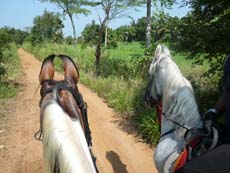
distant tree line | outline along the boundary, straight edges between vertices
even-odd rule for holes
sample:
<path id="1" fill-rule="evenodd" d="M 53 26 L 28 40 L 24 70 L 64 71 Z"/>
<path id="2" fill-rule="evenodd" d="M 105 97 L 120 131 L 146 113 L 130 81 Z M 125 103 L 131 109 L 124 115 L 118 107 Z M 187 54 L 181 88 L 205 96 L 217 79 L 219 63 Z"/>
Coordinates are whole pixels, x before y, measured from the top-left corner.
<path id="1" fill-rule="evenodd" d="M 4 28 L 0 28 L 0 82 L 2 81 L 2 77 L 6 72 L 6 70 L 3 64 L 4 64 L 5 59 L 4 58 L 4 53 L 3 55 L 4 50 L 9 49 L 12 42 L 16 43 L 19 47 L 20 46 L 28 35 L 28 33 L 20 30 L 18 29 L 11 28 L 7 27 L 2 27 Z"/>

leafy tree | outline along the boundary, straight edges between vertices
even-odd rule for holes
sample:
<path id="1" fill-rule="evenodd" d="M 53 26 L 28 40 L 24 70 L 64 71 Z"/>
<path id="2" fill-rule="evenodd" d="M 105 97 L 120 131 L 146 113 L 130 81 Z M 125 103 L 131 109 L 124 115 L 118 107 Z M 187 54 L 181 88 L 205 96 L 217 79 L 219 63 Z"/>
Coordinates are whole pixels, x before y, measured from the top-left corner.
<path id="1" fill-rule="evenodd" d="M 213 0 L 192 0 L 190 1 L 184 1 L 185 3 L 190 5 L 192 9 L 191 13 L 187 17 L 182 18 L 181 27 L 183 29 L 181 34 L 182 36 L 180 40 L 180 46 L 182 50 L 191 51 L 193 56 L 198 62 L 202 63 L 206 59 L 210 59 L 212 68 L 211 71 L 214 72 L 217 70 L 222 71 L 223 58 L 230 53 L 229 43 L 230 45 L 230 1 L 222 0 L 215 1 Z M 204 56 L 199 56 L 201 54 Z"/>
<path id="2" fill-rule="evenodd" d="M 96 24 L 94 20 L 93 20 L 91 24 L 87 24 L 83 30 L 82 33 L 83 39 L 84 37 L 84 42 L 87 43 L 91 44 L 92 45 L 96 45 L 98 38 L 99 27 L 101 27 L 97 24 Z"/>
<path id="3" fill-rule="evenodd" d="M 147 26 L 146 20 L 147 22 L 146 17 L 141 17 L 143 18 L 138 19 L 137 23 L 132 25 L 135 27 L 136 35 L 137 42 L 138 41 L 145 42 L 145 37 L 144 37 L 146 33 L 146 24 Z"/>
<path id="4" fill-rule="evenodd" d="M 11 37 L 13 42 L 14 41 L 17 45 L 22 45 L 23 42 L 28 35 L 28 32 L 22 31 L 18 29 L 10 28 L 5 28 Z"/>
<path id="5" fill-rule="evenodd" d="M 98 41 L 98 36 L 100 25 L 96 24 L 94 20 L 93 20 L 91 24 L 85 25 L 87 26 L 83 29 L 82 34 L 84 41 L 84 43 L 87 43 L 91 45 L 97 45 Z M 108 39 L 107 48 L 113 48 L 117 47 L 115 32 L 112 29 L 108 28 L 109 33 L 107 37 L 108 37 Z M 101 43 L 102 45 L 105 35 L 105 34 L 103 31 L 103 39 L 101 39 Z"/>
<path id="6" fill-rule="evenodd" d="M 74 41 L 73 37 L 69 36 L 65 38 L 65 42 L 69 45 L 70 45 L 75 42 Z"/>
<path id="7" fill-rule="evenodd" d="M 3 48 L 1 49 L 8 47 L 11 42 L 15 42 L 17 45 L 21 45 L 25 39 L 28 35 L 28 32 L 23 31 L 19 29 L 12 28 L 6 27 L 2 28 L 0 28 L 0 48 Z"/>
<path id="8" fill-rule="evenodd" d="M 152 5 L 155 5 L 153 6 L 158 7 L 158 4 L 160 4 L 162 8 L 165 7 L 170 8 L 173 4 L 176 1 L 174 0 L 139 0 L 139 4 L 146 4 L 146 12 L 147 10 L 146 16 L 145 35 L 146 36 L 145 39 L 146 47 L 147 49 L 150 48 L 151 42 L 151 25 L 152 27 L 151 21 L 151 17 Z"/>
<path id="9" fill-rule="evenodd" d="M 14 36 L 10 35 L 9 28 L 1 28 L 0 31 L 0 39 L 1 37 L 0 42 L 0 53 L 2 49 L 10 47 L 9 46 L 9 44 L 13 41 L 13 37 Z"/>
<path id="10" fill-rule="evenodd" d="M 88 5 L 92 6 L 97 5 L 93 2 L 89 2 L 86 0 L 39 0 L 42 2 L 49 2 L 57 5 L 63 12 L 63 14 L 68 16 L 71 22 L 72 27 L 73 31 L 74 42 L 76 46 L 77 41 L 76 38 L 76 30 L 73 19 L 73 15 L 76 14 L 76 15 L 81 14 L 88 15 L 90 11 L 88 9 L 84 8 L 81 7 L 84 6 L 88 6 Z"/>
<path id="11" fill-rule="evenodd" d="M 102 9 L 104 13 L 103 19 L 101 16 L 99 16 L 100 24 L 98 35 L 98 37 L 95 54 L 96 60 L 95 65 L 96 63 L 96 72 L 98 75 L 99 71 L 99 64 L 101 56 L 101 43 L 103 39 L 103 33 L 106 31 L 107 23 L 116 18 L 118 18 L 125 15 L 125 11 L 128 9 L 132 8 L 140 2 L 133 0 L 99 0 L 97 3 Z"/>
<path id="12" fill-rule="evenodd" d="M 177 17 L 172 17 L 168 14 L 167 14 L 162 11 L 155 13 L 155 14 L 152 18 L 152 24 L 153 22 L 152 31 L 152 38 L 154 41 L 154 46 L 160 42 L 164 42 L 170 45 L 170 46 L 174 46 L 177 45 L 178 39 L 179 39 L 181 34 L 181 30 L 180 26 L 181 22 L 179 18 Z"/>
<path id="13" fill-rule="evenodd" d="M 108 28 L 108 32 L 109 30 L 107 38 L 107 43 L 106 48 L 109 49 L 113 49 L 117 47 L 118 46 L 116 37 L 116 33 L 110 28 Z"/>
<path id="14" fill-rule="evenodd" d="M 64 27 L 61 20 L 60 20 L 59 16 L 51 12 L 49 12 L 45 10 L 44 14 L 41 16 L 39 16 L 35 17 L 34 21 L 34 25 L 32 28 L 31 34 L 32 36 L 32 44 L 40 43 L 41 42 L 45 40 L 51 40 L 57 42 L 61 41 L 63 38 L 62 28 Z"/>
<path id="15" fill-rule="evenodd" d="M 136 32 L 135 23 L 131 25 L 127 25 L 119 27 L 115 30 L 116 37 L 117 41 L 126 42 L 131 42 L 135 40 L 136 40 Z"/>
<path id="16" fill-rule="evenodd" d="M 2 77 L 5 73 L 6 71 L 2 63 L 4 62 L 3 55 L 3 51 L 4 49 L 9 47 L 10 42 L 12 42 L 12 38 L 6 29 L 7 28 L 2 28 L 4 29 L 0 29 L 0 39 L 1 37 L 0 42 L 0 83 L 2 78 Z"/>

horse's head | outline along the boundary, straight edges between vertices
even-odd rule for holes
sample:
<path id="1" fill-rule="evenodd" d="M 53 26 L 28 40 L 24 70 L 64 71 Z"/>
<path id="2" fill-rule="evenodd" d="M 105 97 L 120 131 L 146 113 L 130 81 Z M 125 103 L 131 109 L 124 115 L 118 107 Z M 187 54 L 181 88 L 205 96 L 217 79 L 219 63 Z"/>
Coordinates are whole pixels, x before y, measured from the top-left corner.
<path id="1" fill-rule="evenodd" d="M 146 90 L 144 95 L 144 99 L 147 104 L 148 105 L 152 107 L 159 103 L 161 103 L 160 102 L 162 98 L 162 85 L 163 85 L 160 74 L 161 72 L 160 73 L 161 68 L 159 68 L 160 62 L 165 56 L 169 57 L 171 56 L 169 51 L 168 48 L 165 47 L 161 45 L 158 45 L 155 51 L 155 55 L 150 65 L 148 73 L 149 77 L 149 79 Z"/>
<path id="2" fill-rule="evenodd" d="M 64 69 L 64 80 L 54 80 L 54 74 L 55 70 L 53 62 L 55 55 L 49 55 L 44 61 L 42 65 L 39 77 L 39 81 L 41 86 L 41 100 L 40 105 L 41 109 L 40 116 L 41 129 L 43 140 L 44 153 L 47 161 L 46 165 L 48 172 L 91 172 L 96 173 L 95 162 L 90 156 L 90 149 L 86 148 L 92 146 L 91 133 L 89 127 L 87 115 L 87 106 L 78 90 L 77 83 L 79 79 L 79 72 L 75 64 L 70 57 L 63 55 L 56 56 L 62 60 Z"/>
<path id="3" fill-rule="evenodd" d="M 46 105 L 48 102 L 53 101 L 58 101 L 58 102 L 67 113 L 72 117 L 79 117 L 80 110 L 79 109 L 75 99 L 72 92 L 78 93 L 77 83 L 79 79 L 79 73 L 77 68 L 75 64 L 70 57 L 69 57 L 65 55 L 58 55 L 58 57 L 62 59 L 65 74 L 64 75 L 64 80 L 62 81 L 57 81 L 53 79 L 55 70 L 53 62 L 55 55 L 49 55 L 43 62 L 40 73 L 39 78 L 40 83 L 41 87 L 40 93 L 42 98 L 40 103 L 43 108 L 42 104 Z M 53 90 L 57 91 L 56 94 L 52 94 Z"/>

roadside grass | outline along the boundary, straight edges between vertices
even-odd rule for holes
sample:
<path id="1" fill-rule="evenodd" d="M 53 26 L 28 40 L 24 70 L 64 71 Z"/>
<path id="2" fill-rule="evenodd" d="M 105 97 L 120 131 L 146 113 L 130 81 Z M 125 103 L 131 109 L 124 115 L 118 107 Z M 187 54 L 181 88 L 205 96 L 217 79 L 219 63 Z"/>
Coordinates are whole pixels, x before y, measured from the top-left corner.
<path id="1" fill-rule="evenodd" d="M 110 58 L 123 59 L 128 59 L 133 57 L 133 55 L 143 55 L 144 53 L 144 48 L 140 43 L 136 42 L 129 43 L 123 42 L 119 42 L 118 45 L 119 46 L 115 49 L 107 49 L 105 52 L 110 55 L 109 56 Z"/>
<path id="2" fill-rule="evenodd" d="M 2 51 L 3 55 L 1 63 L 1 65 L 5 70 L 4 75 L 3 73 L 0 77 L 0 121 L 7 117 L 7 112 L 9 101 L 10 100 L 16 95 L 20 88 L 20 86 L 17 82 L 17 81 L 22 74 L 22 71 L 20 61 L 18 57 L 16 45 L 12 44 L 9 49 L 5 49 Z"/>
<path id="3" fill-rule="evenodd" d="M 11 97 L 15 96 L 19 88 L 17 82 L 18 77 L 22 74 L 22 71 L 20 61 L 18 57 L 16 45 L 11 45 L 10 49 L 6 49 L 2 52 L 3 54 L 3 58 L 2 65 L 5 70 L 5 72 L 0 78 L 0 99 L 10 98 Z"/>
<path id="4" fill-rule="evenodd" d="M 159 126 L 156 122 L 155 110 L 149 110 L 145 105 L 143 101 L 143 95 L 147 81 L 147 75 L 148 67 L 153 57 L 144 56 L 144 49 L 140 43 L 135 42 L 133 43 L 119 43 L 118 48 L 105 50 L 102 55 L 100 67 L 100 75 L 96 77 L 94 73 L 95 69 L 94 68 L 94 48 L 85 46 L 78 45 L 77 47 L 63 44 L 50 44 L 46 43 L 33 47 L 29 44 L 24 44 L 23 46 L 27 51 L 32 53 L 41 60 L 50 54 L 65 54 L 73 58 L 80 71 L 80 82 L 88 86 L 104 98 L 105 98 L 109 106 L 114 108 L 117 113 L 119 113 L 132 122 L 137 129 L 139 134 L 151 145 L 155 145 L 159 139 Z M 192 60 L 186 59 L 186 55 L 172 52 L 173 58 L 178 65 L 184 75 L 199 84 L 201 77 L 200 77 L 205 68 L 202 66 L 193 66 Z M 197 94 L 201 94 L 198 91 Z M 199 88 L 198 84 L 197 88 Z"/>

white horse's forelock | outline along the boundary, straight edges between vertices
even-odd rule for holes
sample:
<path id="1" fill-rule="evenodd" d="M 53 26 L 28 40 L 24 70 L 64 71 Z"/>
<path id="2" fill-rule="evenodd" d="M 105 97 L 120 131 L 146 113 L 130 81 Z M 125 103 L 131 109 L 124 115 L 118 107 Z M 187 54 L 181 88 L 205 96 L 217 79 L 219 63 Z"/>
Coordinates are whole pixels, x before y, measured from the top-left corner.
<path id="1" fill-rule="evenodd" d="M 150 63 L 149 74 L 152 75 L 153 75 L 155 69 L 154 64 L 157 64 L 158 61 L 164 57 L 170 57 L 171 59 L 171 54 L 169 50 L 166 46 L 160 45 L 158 45 L 155 51 L 155 55 L 153 59 L 151 65 Z"/>
<path id="2" fill-rule="evenodd" d="M 160 58 L 158 57 L 166 55 L 171 57 L 170 51 L 169 50 L 166 46 L 162 45 L 158 45 L 155 51 L 155 58 Z"/>
<path id="3" fill-rule="evenodd" d="M 79 120 L 72 120 L 62 109 L 56 102 L 52 102 L 45 106 L 43 113 L 43 121 L 42 125 L 43 133 L 43 149 L 44 161 L 47 173 L 52 173 L 57 163 L 60 169 L 60 172 L 67 173 L 77 173 L 75 172 L 84 173 L 96 173 L 87 143 Z"/>
<path id="4" fill-rule="evenodd" d="M 154 85 L 152 85 L 152 94 L 156 94 L 156 93 L 161 95 L 163 104 L 162 111 L 164 114 L 162 117 L 161 130 L 161 134 L 165 133 L 172 129 L 176 130 L 172 133 L 171 133 L 160 139 L 155 151 L 154 157 L 156 166 L 164 173 L 165 168 L 166 167 L 172 167 L 174 163 L 176 158 L 172 158 L 179 155 L 179 154 L 185 146 L 184 135 L 186 130 L 178 126 L 171 121 L 168 120 L 168 118 L 173 120 L 189 128 L 200 128 L 202 125 L 200 117 L 194 95 L 192 87 L 190 83 L 182 74 L 177 66 L 172 59 L 170 52 L 168 48 L 164 46 L 158 45 L 155 52 L 155 57 L 150 65 L 149 74 L 154 76 Z M 171 173 L 172 168 L 170 168 L 168 172 Z M 170 144 L 166 138 L 170 139 Z M 176 152 L 172 155 L 172 151 Z M 163 169 L 162 166 L 162 165 L 166 166 Z M 166 163 L 171 165 L 166 165 Z"/>

